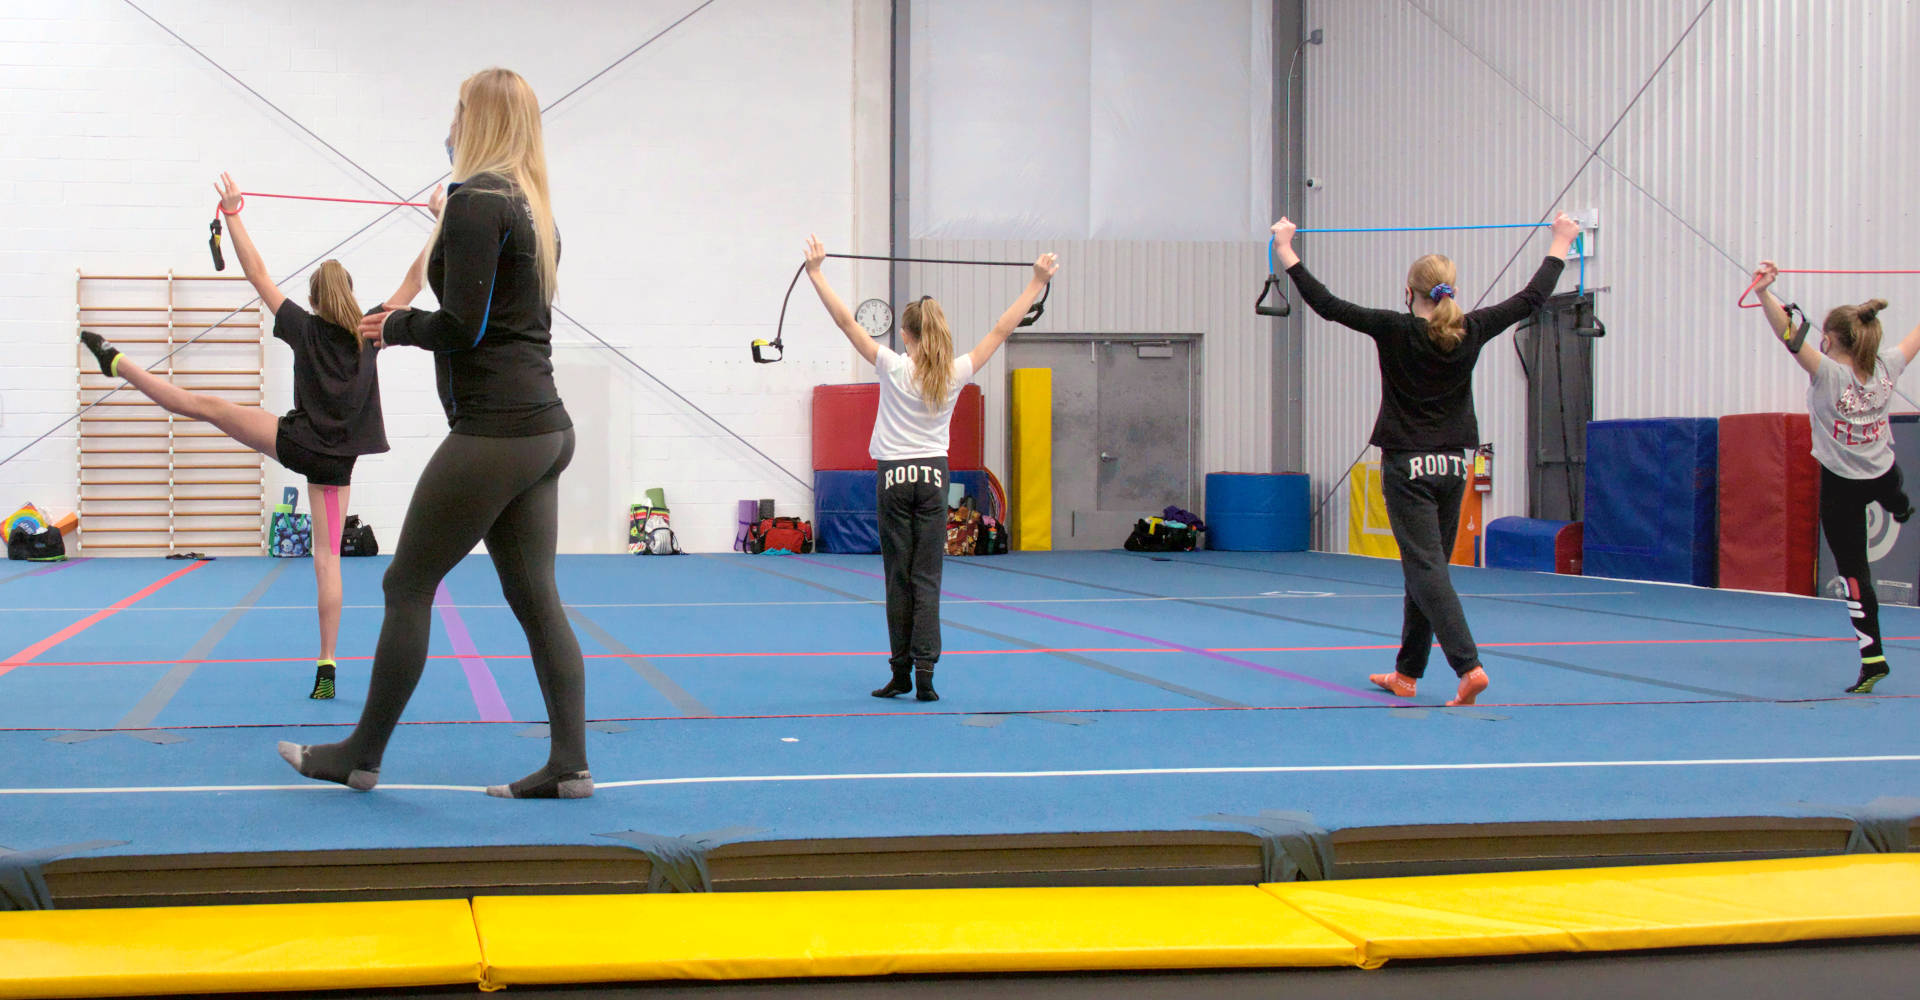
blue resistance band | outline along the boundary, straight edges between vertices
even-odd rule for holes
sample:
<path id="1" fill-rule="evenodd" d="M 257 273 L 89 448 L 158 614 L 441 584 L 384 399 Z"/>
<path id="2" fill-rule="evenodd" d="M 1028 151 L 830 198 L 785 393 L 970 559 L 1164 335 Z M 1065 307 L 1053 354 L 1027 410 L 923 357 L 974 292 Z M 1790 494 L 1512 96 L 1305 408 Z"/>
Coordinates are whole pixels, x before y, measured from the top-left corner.
<path id="1" fill-rule="evenodd" d="M 1576 237 L 1572 247 L 1579 253 L 1579 264 L 1577 294 L 1585 295 L 1586 256 L 1584 249 L 1584 229 Z"/>
<path id="2" fill-rule="evenodd" d="M 1315 234 L 1456 231 L 1469 230 L 1536 229 L 1550 227 L 1551 223 L 1496 224 L 1412 227 L 1376 227 L 1297 229 L 1296 234 Z M 1584 252 L 1584 230 L 1576 236 L 1572 247 L 1579 252 L 1579 262 L 1577 294 L 1585 295 L 1586 256 Z M 1269 274 L 1277 274 L 1276 238 L 1269 236 Z"/>
<path id="3" fill-rule="evenodd" d="M 1551 223 L 1526 224 L 1452 225 L 1415 227 L 1379 227 L 1300 229 L 1295 231 L 1302 234 L 1323 233 L 1361 233 L 1450 231 L 1473 230 L 1524 229 L 1549 228 Z"/>

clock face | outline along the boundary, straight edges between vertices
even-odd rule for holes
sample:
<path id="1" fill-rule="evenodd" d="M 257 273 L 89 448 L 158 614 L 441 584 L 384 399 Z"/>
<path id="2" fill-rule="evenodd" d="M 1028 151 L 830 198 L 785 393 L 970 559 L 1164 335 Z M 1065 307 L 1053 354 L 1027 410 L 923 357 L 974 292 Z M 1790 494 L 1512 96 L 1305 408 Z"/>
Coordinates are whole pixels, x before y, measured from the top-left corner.
<path id="1" fill-rule="evenodd" d="M 883 337 L 892 329 L 894 320 L 893 313 L 888 303 L 879 299 L 868 299 L 860 304 L 855 313 L 856 322 L 871 336 L 877 339 Z"/>

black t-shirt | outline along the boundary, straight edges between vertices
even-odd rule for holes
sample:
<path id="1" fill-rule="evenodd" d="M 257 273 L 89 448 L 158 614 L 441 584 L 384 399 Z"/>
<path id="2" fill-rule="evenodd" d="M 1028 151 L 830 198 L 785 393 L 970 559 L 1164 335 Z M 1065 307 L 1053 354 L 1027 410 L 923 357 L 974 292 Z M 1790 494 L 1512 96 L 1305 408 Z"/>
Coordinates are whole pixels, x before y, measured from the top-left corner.
<path id="1" fill-rule="evenodd" d="M 434 351 L 438 389 L 453 432 L 488 437 L 536 436 L 573 426 L 554 385 L 551 357 L 551 310 L 541 291 L 535 228 L 529 207 L 507 181 L 495 175 L 477 175 L 450 191 L 443 213 L 441 231 L 428 257 L 427 278 L 441 305 L 437 312 L 413 309 L 395 312 L 385 323 L 383 338 L 390 345 L 415 346 Z"/>
<path id="2" fill-rule="evenodd" d="M 346 457 L 386 452 L 389 448 L 385 433 L 376 365 L 377 348 L 361 345 L 354 333 L 307 312 L 289 297 L 275 314 L 274 336 L 288 343 L 294 353 L 294 408 L 281 419 L 281 429 L 291 441 L 318 454 Z"/>
<path id="3" fill-rule="evenodd" d="M 1525 289 L 1503 302 L 1465 314 L 1465 337 L 1452 351 L 1441 351 L 1429 338 L 1426 321 L 1409 312 L 1364 308 L 1335 297 L 1300 262 L 1287 270 L 1303 301 L 1321 317 L 1372 337 L 1376 343 L 1383 398 L 1369 443 L 1386 450 L 1444 451 L 1474 448 L 1480 441 L 1471 393 L 1472 370 L 1484 345 L 1541 307 L 1553 291 L 1566 264 L 1560 258 L 1546 257 Z"/>

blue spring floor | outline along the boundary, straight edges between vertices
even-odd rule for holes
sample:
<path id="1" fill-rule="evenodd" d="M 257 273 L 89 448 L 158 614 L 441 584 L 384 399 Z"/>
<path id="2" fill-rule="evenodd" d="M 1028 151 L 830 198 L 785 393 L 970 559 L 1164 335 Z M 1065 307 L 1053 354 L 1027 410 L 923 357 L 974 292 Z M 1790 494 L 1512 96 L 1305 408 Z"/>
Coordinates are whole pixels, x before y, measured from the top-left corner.
<path id="1" fill-rule="evenodd" d="M 1872 697 L 1840 695 L 1858 668 L 1844 607 L 1836 602 L 1492 570 L 1454 571 L 1494 685 L 1475 708 L 1442 709 L 1454 683 L 1441 655 L 1412 705 L 1371 689 L 1365 674 L 1391 669 L 1402 607 L 1397 563 L 1319 554 L 1196 553 L 1164 558 L 1105 551 L 947 560 L 942 702 L 877 701 L 865 693 L 887 676 L 877 556 L 561 557 L 561 587 L 589 660 L 589 749 L 600 792 L 588 802 L 509 802 L 480 794 L 544 762 L 543 710 L 522 637 L 484 557 L 469 557 L 446 581 L 428 669 L 370 795 L 298 779 L 274 753 L 274 741 L 328 742 L 357 717 L 380 620 L 382 558 L 348 560 L 338 700 L 308 701 L 317 644 L 310 563 L 299 560 L 80 560 L 50 568 L 0 564 L 0 699 L 0 845 L 19 851 L 107 839 L 123 854 L 605 843 L 620 830 L 730 840 L 1247 828 L 1262 812 L 1307 812 L 1323 827 L 1723 816 L 1845 816 L 1920 789 L 1920 608 L 1883 609 L 1894 673 Z"/>

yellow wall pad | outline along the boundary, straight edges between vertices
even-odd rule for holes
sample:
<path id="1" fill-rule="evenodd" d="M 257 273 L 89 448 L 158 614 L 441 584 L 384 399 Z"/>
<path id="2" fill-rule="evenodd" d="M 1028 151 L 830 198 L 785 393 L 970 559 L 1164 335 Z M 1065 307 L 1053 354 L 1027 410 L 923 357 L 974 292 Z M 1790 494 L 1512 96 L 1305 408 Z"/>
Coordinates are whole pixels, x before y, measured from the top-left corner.
<path id="1" fill-rule="evenodd" d="M 1051 532 L 1053 512 L 1052 487 L 1052 371 L 1043 367 L 1012 370 L 1010 425 L 1012 429 L 1012 505 L 1015 511 L 1011 523 L 1013 548 L 1018 551 L 1046 551 L 1052 548 Z"/>
<path id="2" fill-rule="evenodd" d="M 1358 961 L 1355 946 L 1252 886 L 1225 887 L 988 889 L 475 898 L 474 912 L 487 961 L 486 987 L 670 979 L 712 979 L 1079 970 L 1286 966 L 1352 966 Z"/>
<path id="3" fill-rule="evenodd" d="M 474 984 L 480 982 L 481 954 L 469 904 L 465 900 L 0 912 L 0 998 L 76 997 L 246 991 L 299 991 Z"/>
<path id="4" fill-rule="evenodd" d="M 1262 887 L 1360 946 L 1363 965 L 1375 967 L 1391 959 L 1431 959 L 1542 953 L 1760 944 L 1819 939 L 1920 934 L 1920 855 L 1905 854 L 1553 871 L 1278 884 Z"/>

